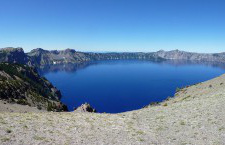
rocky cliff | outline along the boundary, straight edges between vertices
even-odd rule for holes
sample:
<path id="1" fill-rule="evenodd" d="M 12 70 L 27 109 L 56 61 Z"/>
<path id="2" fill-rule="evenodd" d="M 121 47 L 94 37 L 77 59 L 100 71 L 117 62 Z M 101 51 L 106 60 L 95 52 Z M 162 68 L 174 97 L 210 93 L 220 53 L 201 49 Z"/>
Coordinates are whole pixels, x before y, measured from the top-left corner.
<path id="1" fill-rule="evenodd" d="M 84 53 L 76 52 L 75 50 L 71 49 L 62 50 L 60 51 L 56 50 L 50 51 L 44 50 L 40 48 L 36 49 L 35 49 L 28 53 L 27 52 L 27 56 L 29 56 L 36 65 L 41 66 L 55 64 L 72 64 L 85 62 L 90 60 L 89 58 L 84 55 Z"/>
<path id="2" fill-rule="evenodd" d="M 39 48 L 35 49 L 30 52 L 25 54 L 22 48 L 4 48 L 0 49 L 0 62 L 9 62 L 14 63 L 25 64 L 38 67 L 42 66 L 58 64 L 76 64 L 88 62 L 98 60 L 108 60 L 129 59 L 134 59 L 145 60 L 156 61 L 160 61 L 164 60 L 164 59 L 158 56 L 153 53 L 92 53 L 78 52 L 72 49 L 60 50 L 61 51 L 56 50 L 50 51 Z"/>
<path id="3" fill-rule="evenodd" d="M 98 60 L 109 60 L 128 59 L 134 59 L 147 60 L 160 61 L 163 59 L 162 58 L 157 56 L 152 53 L 94 53 L 76 52 L 75 50 L 71 49 L 69 49 L 58 51 L 57 50 L 51 51 L 44 50 L 39 48 L 40 49 L 35 49 L 28 53 L 27 54 L 37 65 L 41 66 L 55 64 L 74 64 L 81 63 Z"/>
<path id="4" fill-rule="evenodd" d="M 24 53 L 23 49 L 21 48 L 2 48 L 4 49 L 0 49 L 0 62 L 7 62 L 25 64 L 38 67 L 42 66 L 58 64 L 79 64 L 97 60 L 114 60 L 129 59 L 148 60 L 153 61 L 176 60 L 185 60 L 194 61 L 217 62 L 225 62 L 225 53 L 211 53 L 213 54 L 198 53 L 188 52 L 176 50 L 170 51 L 165 51 L 161 50 L 157 52 L 145 53 L 140 52 L 126 53 L 96 53 L 78 52 L 72 49 L 60 50 L 61 51 L 56 50 L 48 51 L 49 50 L 44 50 L 40 48 L 35 49 L 28 53 Z"/>
<path id="5" fill-rule="evenodd" d="M 32 62 L 31 58 L 26 54 L 24 52 L 22 48 L 15 48 L 10 47 L 6 48 L 1 48 L 0 51 L 0 62 L 7 62 L 14 63 L 25 64 L 30 65 L 34 63 L 35 62 Z"/>
<path id="6" fill-rule="evenodd" d="M 55 88 L 51 83 L 44 78 L 39 76 L 39 75 L 34 68 L 22 65 L 16 64 L 4 63 L 0 63 L 0 99 L 3 100 L 7 101 L 10 103 L 15 103 L 23 105 L 27 105 L 41 109 L 51 111 L 65 111 L 67 110 L 66 106 L 59 101 L 61 95 L 60 91 Z"/>
<path id="7" fill-rule="evenodd" d="M 161 50 L 159 51 L 154 53 L 156 56 L 161 57 L 168 60 L 182 60 L 197 61 L 220 62 L 225 62 L 225 53 L 216 53 L 210 54 L 202 53 L 198 53 L 188 52 L 176 50 L 170 51 L 165 51 Z"/>

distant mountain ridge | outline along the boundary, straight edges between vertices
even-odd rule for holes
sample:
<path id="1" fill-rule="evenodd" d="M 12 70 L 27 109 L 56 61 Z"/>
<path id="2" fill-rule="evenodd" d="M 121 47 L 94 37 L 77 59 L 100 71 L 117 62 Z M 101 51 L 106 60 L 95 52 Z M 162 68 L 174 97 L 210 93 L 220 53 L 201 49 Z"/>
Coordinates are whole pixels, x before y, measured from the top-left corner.
<path id="1" fill-rule="evenodd" d="M 37 67 L 41 66 L 59 64 L 74 64 L 81 63 L 98 60 L 110 60 L 129 59 L 148 60 L 152 61 L 175 60 L 183 60 L 198 61 L 221 62 L 225 62 L 225 53 L 210 53 L 212 54 L 201 53 L 187 52 L 178 50 L 166 51 L 161 50 L 156 52 L 151 52 L 147 53 L 141 52 L 130 52 L 118 53 L 114 52 L 108 53 L 104 53 L 78 52 L 73 49 L 57 50 L 50 50 L 52 51 L 42 49 L 40 48 L 34 49 L 31 51 L 27 53 L 24 52 L 22 48 L 14 48 L 10 47 L 8 48 L 4 48 L 0 49 L 0 62 L 9 62 L 14 63 L 25 64 L 31 66 L 37 66 Z"/>
<path id="2" fill-rule="evenodd" d="M 170 60 L 182 60 L 199 61 L 206 61 L 221 62 L 225 62 L 225 53 L 200 53 L 188 52 L 176 50 L 168 51 L 159 50 L 161 51 L 155 52 L 155 56 L 156 55 L 165 59 Z"/>
<path id="3" fill-rule="evenodd" d="M 35 62 L 36 65 L 40 66 L 54 64 L 62 64 L 77 63 L 81 63 L 90 60 L 83 54 L 85 53 L 76 52 L 76 51 L 72 49 L 60 50 L 61 51 L 55 50 L 49 51 L 38 48 L 39 49 L 35 49 L 28 53 L 27 54 L 28 58 L 29 56 L 33 62 Z"/>

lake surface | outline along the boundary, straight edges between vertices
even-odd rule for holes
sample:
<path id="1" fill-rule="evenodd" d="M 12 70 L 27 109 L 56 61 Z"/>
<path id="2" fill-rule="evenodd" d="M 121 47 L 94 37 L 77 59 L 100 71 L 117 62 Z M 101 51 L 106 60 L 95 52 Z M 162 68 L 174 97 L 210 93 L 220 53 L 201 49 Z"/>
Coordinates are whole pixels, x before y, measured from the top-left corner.
<path id="1" fill-rule="evenodd" d="M 115 61 L 101 61 L 90 64 L 62 66 L 51 66 L 42 70 L 41 74 L 45 76 L 55 86 L 60 90 L 63 96 L 61 101 L 67 105 L 70 111 L 72 111 L 74 107 L 77 107 L 86 102 L 90 103 L 92 107 L 96 108 L 98 112 L 117 113 L 139 109 L 146 105 L 150 104 L 152 102 L 159 102 L 164 100 L 169 96 L 173 96 L 177 87 L 182 87 L 208 80 L 225 73 L 224 65 L 219 64 L 180 62 L 156 62 L 132 60 L 119 60 Z"/>

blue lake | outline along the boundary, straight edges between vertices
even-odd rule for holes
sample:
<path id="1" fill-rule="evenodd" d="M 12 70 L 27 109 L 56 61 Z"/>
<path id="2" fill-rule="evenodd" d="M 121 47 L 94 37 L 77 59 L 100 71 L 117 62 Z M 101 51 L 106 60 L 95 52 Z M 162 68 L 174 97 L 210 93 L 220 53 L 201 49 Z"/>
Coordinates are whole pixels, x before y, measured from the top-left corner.
<path id="1" fill-rule="evenodd" d="M 74 107 L 77 107 L 86 102 L 90 103 L 92 107 L 96 108 L 98 112 L 117 113 L 139 109 L 146 105 L 150 104 L 152 102 L 159 102 L 164 100 L 169 96 L 173 96 L 177 87 L 182 87 L 208 80 L 225 73 L 224 64 L 219 64 L 184 62 L 156 62 L 132 60 L 119 60 L 117 61 L 106 61 L 94 62 L 90 64 L 61 66 L 50 66 L 42 70 L 41 74 L 45 76 L 55 86 L 60 90 L 63 96 L 61 101 L 67 105 L 70 111 L 72 111 Z"/>

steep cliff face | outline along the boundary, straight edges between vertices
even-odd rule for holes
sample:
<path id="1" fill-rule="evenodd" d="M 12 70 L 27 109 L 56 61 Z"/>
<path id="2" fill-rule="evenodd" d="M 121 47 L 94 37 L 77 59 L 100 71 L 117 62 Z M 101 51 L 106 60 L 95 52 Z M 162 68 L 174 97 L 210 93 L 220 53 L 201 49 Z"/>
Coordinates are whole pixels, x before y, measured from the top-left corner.
<path id="1" fill-rule="evenodd" d="M 156 55 L 165 59 L 172 60 L 183 60 L 198 61 L 202 61 L 219 62 L 225 62 L 225 53 L 216 53 L 212 54 L 198 53 L 188 52 L 176 50 L 170 51 L 166 51 L 160 50 L 162 51 L 155 52 L 155 56 Z"/>
<path id="2" fill-rule="evenodd" d="M 59 101 L 61 95 L 60 91 L 55 88 L 51 83 L 44 78 L 39 76 L 39 75 L 34 68 L 22 65 L 16 64 L 4 63 L 0 63 L 0 99 L 5 100 L 11 103 L 17 103 L 19 104 L 32 106 L 37 108 L 40 109 L 51 111 L 66 111 L 67 107 Z"/>
<path id="3" fill-rule="evenodd" d="M 41 66 L 55 64 L 64 64 L 75 63 L 79 63 L 87 61 L 91 60 L 89 59 L 82 53 L 76 52 L 76 51 L 72 49 L 68 49 L 60 51 L 54 50 L 55 51 L 50 51 L 44 50 L 40 48 L 36 49 L 35 49 L 28 53 L 27 54 L 37 65 Z"/>
<path id="4" fill-rule="evenodd" d="M 17 48 L 7 47 L 9 48 L 4 48 L 0 49 L 0 62 L 6 62 L 15 63 L 24 64 L 31 65 L 33 63 L 30 58 L 30 57 L 25 54 L 22 48 Z"/>

